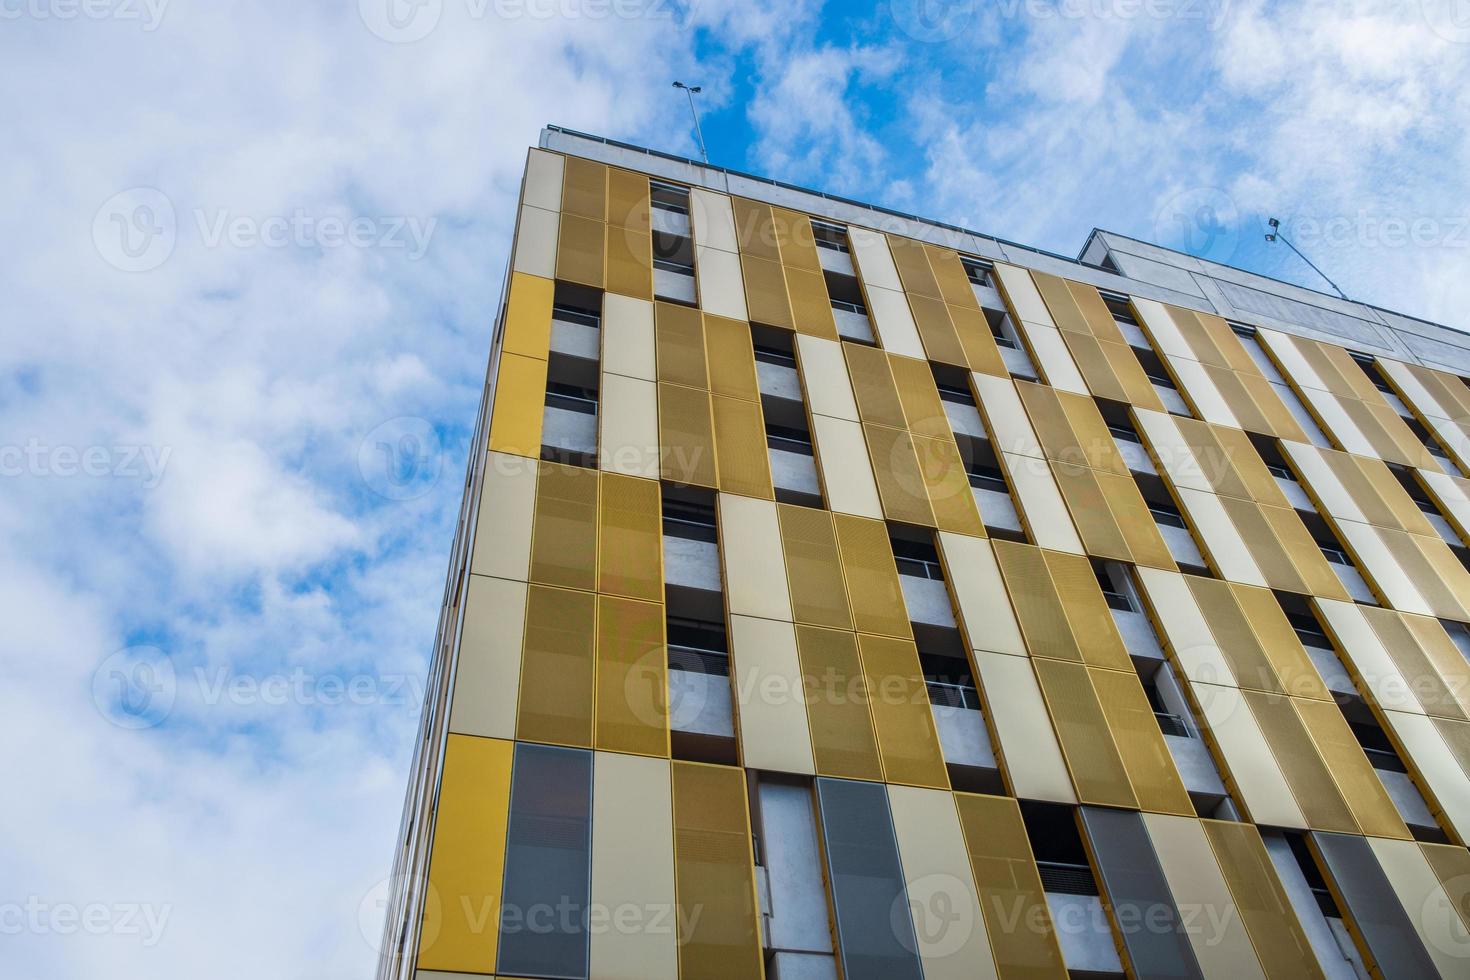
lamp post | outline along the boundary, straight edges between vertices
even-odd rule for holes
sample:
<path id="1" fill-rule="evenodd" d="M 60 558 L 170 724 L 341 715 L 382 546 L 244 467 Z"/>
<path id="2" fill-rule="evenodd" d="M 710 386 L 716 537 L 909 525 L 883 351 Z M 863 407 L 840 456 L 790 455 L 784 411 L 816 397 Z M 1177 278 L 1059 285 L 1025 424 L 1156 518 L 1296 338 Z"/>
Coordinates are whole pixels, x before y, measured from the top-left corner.
<path id="1" fill-rule="evenodd" d="M 702 158 L 705 164 L 709 163 L 708 155 L 702 135 L 698 114 L 693 99 L 693 95 L 702 91 L 702 86 L 688 86 L 680 81 L 674 81 L 673 86 L 686 92 L 694 122 L 697 139 Z"/>

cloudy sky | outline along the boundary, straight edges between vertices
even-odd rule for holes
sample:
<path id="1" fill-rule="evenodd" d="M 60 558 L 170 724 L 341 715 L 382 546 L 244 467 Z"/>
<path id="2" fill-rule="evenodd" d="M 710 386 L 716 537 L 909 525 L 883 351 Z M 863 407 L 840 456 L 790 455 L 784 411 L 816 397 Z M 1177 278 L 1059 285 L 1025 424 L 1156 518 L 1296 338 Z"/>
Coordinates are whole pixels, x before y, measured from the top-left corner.
<path id="1" fill-rule="evenodd" d="M 547 122 L 691 155 L 696 149 L 676 77 L 701 84 L 712 161 L 1075 254 L 1094 224 L 1312 285 L 1309 270 L 1259 237 L 1265 214 L 1281 214 L 1316 261 L 1356 299 L 1470 327 L 1470 23 L 1446 0 L 1287 2 L 1232 0 L 482 0 L 0 0 L 0 76 L 5 83 L 0 342 L 0 730 L 8 779 L 0 810 L 0 943 L 7 976 L 28 980 L 110 977 L 359 978 L 371 968 L 414 732 L 526 148 Z"/>

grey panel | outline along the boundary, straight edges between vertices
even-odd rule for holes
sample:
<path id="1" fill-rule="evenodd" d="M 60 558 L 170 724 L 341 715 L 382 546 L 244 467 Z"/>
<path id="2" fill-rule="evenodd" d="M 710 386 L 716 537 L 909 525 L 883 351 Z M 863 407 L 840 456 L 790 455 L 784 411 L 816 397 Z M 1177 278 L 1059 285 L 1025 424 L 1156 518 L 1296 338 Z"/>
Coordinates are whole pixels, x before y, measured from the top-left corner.
<path id="1" fill-rule="evenodd" d="M 1389 980 L 1437 977 L 1438 972 L 1366 840 L 1357 836 L 1312 831 L 1311 837 L 1327 866 L 1327 871 L 1346 905 L 1383 977 Z"/>
<path id="2" fill-rule="evenodd" d="M 590 901 L 590 859 L 592 752 L 517 742 L 514 761 L 508 827 L 498 970 L 500 974 L 581 980 L 588 976 L 588 945 L 587 912 Z"/>
<path id="3" fill-rule="evenodd" d="M 922 970 L 918 956 L 885 785 L 823 778 L 817 782 L 829 873 L 836 912 L 839 947 L 845 980 L 922 980 Z"/>
<path id="4" fill-rule="evenodd" d="M 1203 979 L 1169 889 L 1139 812 L 1081 807 L 1082 820 L 1114 918 L 1136 976 L 1143 980 Z"/>

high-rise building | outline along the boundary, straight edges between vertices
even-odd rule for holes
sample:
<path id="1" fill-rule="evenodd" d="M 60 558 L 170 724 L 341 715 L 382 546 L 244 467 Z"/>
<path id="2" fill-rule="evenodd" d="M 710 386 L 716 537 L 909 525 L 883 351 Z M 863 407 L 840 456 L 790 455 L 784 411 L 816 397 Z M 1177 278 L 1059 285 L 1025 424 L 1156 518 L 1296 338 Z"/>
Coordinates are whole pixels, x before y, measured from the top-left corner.
<path id="1" fill-rule="evenodd" d="M 407 799 L 379 976 L 384 980 L 495 978 L 875 980 L 1096 976 L 1245 978 L 1470 977 L 1470 479 L 1470 336 L 1098 230 L 1075 261 L 962 229 L 551 127 L 530 152 Z"/>

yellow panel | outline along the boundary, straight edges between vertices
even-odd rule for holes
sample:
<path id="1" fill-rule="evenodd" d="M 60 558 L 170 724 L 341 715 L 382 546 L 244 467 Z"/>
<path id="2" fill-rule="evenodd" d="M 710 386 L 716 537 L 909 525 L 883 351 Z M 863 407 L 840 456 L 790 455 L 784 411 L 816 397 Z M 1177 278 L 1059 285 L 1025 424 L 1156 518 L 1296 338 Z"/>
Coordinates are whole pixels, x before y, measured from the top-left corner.
<path id="1" fill-rule="evenodd" d="M 596 747 L 603 750 L 666 757 L 669 752 L 667 657 L 664 634 L 665 612 L 662 602 L 645 602 L 599 595 L 596 685 Z"/>
<path id="2" fill-rule="evenodd" d="M 1102 343 L 1101 347 L 1111 369 L 1119 381 L 1128 402 L 1139 408 L 1162 412 L 1164 408 L 1161 400 L 1131 347 L 1125 343 Z"/>
<path id="3" fill-rule="evenodd" d="M 652 239 L 650 234 L 609 224 L 606 226 L 606 288 L 608 292 L 644 299 L 653 299 Z"/>
<path id="4" fill-rule="evenodd" d="M 493 451 L 535 458 L 540 456 L 547 372 L 547 361 L 506 353 L 501 355 L 494 394 L 494 403 L 490 425 L 489 448 Z"/>
<path id="5" fill-rule="evenodd" d="M 955 800 L 996 966 L 1004 980 L 1066 980 L 1067 970 L 1057 942 L 1046 898 L 1017 801 L 1010 798 L 956 793 Z"/>
<path id="6" fill-rule="evenodd" d="M 1470 851 L 1463 847 L 1444 844 L 1422 843 L 1418 845 L 1449 900 L 1450 907 L 1456 910 L 1462 921 L 1462 928 L 1470 929 Z M 1449 934 L 1456 936 L 1462 942 L 1466 933 L 1461 930 Z"/>
<path id="7" fill-rule="evenodd" d="M 1130 561 L 1143 566 L 1174 570 L 1177 566 L 1132 476 L 1119 476 L 1099 471 L 1093 472 L 1112 519 L 1122 534 Z"/>
<path id="8" fill-rule="evenodd" d="M 1103 350 L 1104 345 L 1091 336 L 1073 333 L 1062 333 L 1066 347 L 1092 394 L 1099 397 L 1121 402 L 1128 401 L 1128 395 L 1121 382 L 1113 372 L 1111 364 Z"/>
<path id="9" fill-rule="evenodd" d="M 1139 804 L 1130 786 L 1128 775 L 1110 732 L 1087 669 L 1083 665 L 1036 658 L 1033 663 L 1052 721 L 1063 749 L 1079 800 L 1084 803 L 1137 809 Z"/>
<path id="10" fill-rule="evenodd" d="M 949 792 L 890 785 L 886 791 L 905 884 L 908 912 L 912 919 L 916 947 L 925 980 L 994 980 L 997 974 L 953 796 Z"/>
<path id="11" fill-rule="evenodd" d="M 706 362 L 704 327 L 700 312 L 696 309 L 666 302 L 657 302 L 655 308 L 658 380 L 695 388 L 709 388 L 709 381 Z"/>
<path id="12" fill-rule="evenodd" d="M 1411 616 L 1380 608 L 1360 606 L 1360 610 L 1370 623 L 1395 667 L 1412 692 L 1418 704 L 1427 714 L 1461 720 L 1469 720 L 1452 687 L 1441 674 L 1418 641 L 1416 631 L 1432 638 L 1433 634 L 1422 626 L 1412 633 L 1408 622 L 1427 624 L 1443 636 L 1450 649 L 1441 652 L 1453 655 L 1459 663 L 1444 659 L 1454 669 L 1455 687 L 1463 690 L 1465 661 L 1453 647 L 1453 643 L 1436 620 L 1425 617 Z"/>
<path id="13" fill-rule="evenodd" d="M 1267 433 L 1279 439 L 1302 442 L 1309 441 L 1306 433 L 1279 396 L 1274 386 L 1265 377 L 1237 374 L 1244 388 L 1266 423 Z"/>
<path id="14" fill-rule="evenodd" d="M 537 586 L 529 587 L 516 736 L 519 740 L 585 747 L 592 746 L 595 660 L 594 648 L 597 595 L 591 593 Z"/>
<path id="15" fill-rule="evenodd" d="M 1231 588 L 1234 596 L 1250 623 L 1285 692 L 1293 696 L 1319 700 L 1331 700 L 1331 695 L 1273 594 L 1269 590 L 1232 583 Z"/>
<path id="16" fill-rule="evenodd" d="M 476 574 L 523 581 L 528 579 L 539 460 L 488 452 L 485 459 L 476 524 L 474 551 L 471 560 L 471 571 Z"/>
<path id="17" fill-rule="evenodd" d="M 886 519 L 933 527 L 935 520 L 928 499 L 927 490 L 911 438 L 906 431 L 873 424 L 864 424 L 864 431 Z"/>
<path id="18" fill-rule="evenodd" d="M 1294 561 L 1288 536 L 1297 533 L 1310 537 L 1295 512 L 1281 508 L 1266 508 L 1247 500 L 1222 496 L 1217 499 L 1228 515 L 1237 535 L 1249 550 L 1252 558 L 1265 580 L 1272 588 L 1303 594 L 1311 592 Z M 1311 552 L 1326 565 L 1314 541 L 1310 546 Z M 1332 595 L 1337 596 L 1342 588 L 1339 584 Z M 1268 520 L 1273 514 L 1278 520 Z M 1307 564 L 1307 558 L 1303 555 L 1303 563 Z"/>
<path id="19" fill-rule="evenodd" d="M 714 449 L 710 397 L 706 391 L 669 384 L 659 383 L 659 439 L 662 453 L 661 468 L 662 479 L 678 484 L 689 484 L 712 488 L 717 487 L 717 469 Z"/>
<path id="20" fill-rule="evenodd" d="M 817 770 L 821 775 L 882 781 L 882 770 L 855 633 L 804 626 L 796 626 L 797 644 L 803 679 L 804 692 Z"/>
<path id="21" fill-rule="evenodd" d="M 930 267 L 924 244 L 915 240 L 895 235 L 888 235 L 887 240 L 894 263 L 902 279 L 904 289 L 912 296 L 930 297 L 938 299 L 942 297 L 937 280 Z"/>
<path id="22" fill-rule="evenodd" d="M 820 273 L 804 271 L 788 267 L 785 271 L 786 286 L 789 294 L 794 328 L 802 334 L 834 340 L 838 338 L 831 302 L 823 277 Z"/>
<path id="23" fill-rule="evenodd" d="M 979 309 L 949 305 L 947 309 L 965 355 L 968 366 L 973 371 L 996 377 L 1008 377 L 1008 370 L 984 313 Z"/>
<path id="24" fill-rule="evenodd" d="M 599 568 L 597 588 L 599 592 L 652 601 L 662 601 L 663 595 L 660 487 L 656 481 L 605 473 L 601 483 L 599 535 Z"/>
<path id="25" fill-rule="evenodd" d="M 1081 652 L 1067 622 L 1066 613 L 1047 567 L 1046 552 L 1033 546 L 1004 540 L 993 540 L 993 546 L 1013 605 L 1032 656 L 1081 661 Z"/>
<path id="26" fill-rule="evenodd" d="M 979 311 L 979 305 L 959 254 L 955 250 L 924 243 L 924 250 L 944 301 L 949 305 Z"/>
<path id="27" fill-rule="evenodd" d="M 777 207 L 772 207 L 772 220 L 779 247 L 780 259 L 784 265 L 820 275 L 822 270 L 810 218 L 806 214 Z"/>
<path id="28" fill-rule="evenodd" d="M 1323 977 L 1315 955 L 1272 864 L 1256 827 L 1249 824 L 1207 820 L 1201 822 L 1258 956 L 1270 980 L 1292 980 Z"/>
<path id="29" fill-rule="evenodd" d="M 603 221 L 606 217 L 606 189 L 608 168 L 604 165 L 569 155 L 565 159 L 562 210 L 568 214 L 577 215 Z"/>
<path id="30" fill-rule="evenodd" d="M 1361 832 L 1329 772 L 1300 719 L 1293 710 L 1291 699 L 1243 690 L 1242 695 L 1266 739 L 1302 810 L 1313 829 L 1357 834 Z"/>
<path id="31" fill-rule="evenodd" d="M 843 348 L 861 420 L 897 428 L 904 428 L 907 424 L 891 370 L 889 357 L 883 351 L 863 345 L 844 343 Z"/>
<path id="32" fill-rule="evenodd" d="M 601 221 L 563 213 L 559 227 L 556 270 L 556 278 L 598 288 L 604 286 L 605 226 Z"/>
<path id="33" fill-rule="evenodd" d="M 616 225 L 647 234 L 650 230 L 650 189 L 648 176 L 614 168 L 608 168 L 608 191 L 606 219 L 610 225 Z"/>
<path id="34" fill-rule="evenodd" d="M 915 644 L 910 640 L 859 634 L 858 640 L 863 668 L 872 703 L 872 715 L 882 757 L 885 781 L 949 789 L 947 771 L 935 728 L 923 674 Z"/>
<path id="35" fill-rule="evenodd" d="M 1055 732 L 1051 726 L 1030 658 L 976 650 L 973 655 L 986 716 L 993 725 L 996 752 L 1012 794 L 1020 798 L 1075 804 L 1077 799 Z"/>
<path id="36" fill-rule="evenodd" d="M 843 569 L 855 624 L 858 630 L 867 633 L 904 637 L 911 636 L 911 628 L 886 527 L 884 522 L 836 513 L 833 518 L 838 539 Z"/>
<path id="37" fill-rule="evenodd" d="M 1140 807 L 1144 810 L 1193 816 L 1195 812 L 1154 714 L 1136 674 L 1131 669 L 1120 671 L 1089 668 L 1088 672 Z"/>
<path id="38" fill-rule="evenodd" d="M 1260 509 L 1277 541 L 1281 543 L 1310 594 L 1325 597 L 1348 598 L 1345 589 L 1295 511 L 1288 507 L 1275 507 L 1262 505 Z"/>
<path id="39" fill-rule="evenodd" d="M 555 284 L 551 279 L 513 272 L 510 285 L 502 350 L 544 360 L 548 356 L 551 314 Z"/>
<path id="40" fill-rule="evenodd" d="M 889 363 L 909 430 L 915 435 L 946 439 L 952 438 L 951 428 L 930 369 L 928 362 L 889 354 Z"/>
<path id="41" fill-rule="evenodd" d="M 1091 336 L 1092 330 L 1083 314 L 1066 280 L 1054 275 L 1032 270 L 1031 276 L 1048 309 L 1055 324 L 1061 331 Z"/>
<path id="42" fill-rule="evenodd" d="M 1210 426 L 1211 434 L 1245 487 L 1249 496 L 1260 503 L 1284 507 L 1292 506 L 1267 468 L 1264 462 L 1244 431 L 1224 426 Z"/>
<path id="43" fill-rule="evenodd" d="M 1059 391 L 1045 385 L 1022 381 L 1018 381 L 1015 386 L 1030 422 L 1048 459 L 1058 460 L 1087 465 L 1088 461 L 1078 435 L 1073 430 L 1069 419 L 1063 408 Z"/>
<path id="44" fill-rule="evenodd" d="M 459 653 L 456 665 L 449 727 L 452 732 L 498 738 L 513 738 L 516 724 L 516 705 L 520 683 L 521 655 L 527 595 L 526 584 L 472 574 L 467 588 Z"/>
<path id="45" fill-rule="evenodd" d="M 416 964 L 419 969 L 491 974 L 495 967 L 498 948 L 498 919 L 494 911 L 499 908 L 508 813 L 513 742 L 450 734 L 447 739 L 428 875 L 430 888 L 421 926 L 421 943 Z"/>
<path id="46" fill-rule="evenodd" d="M 1046 566 L 1083 661 L 1092 666 L 1132 672 L 1133 667 L 1111 611 L 1104 598 L 1088 558 L 1056 552 L 1042 552 Z"/>
<path id="47" fill-rule="evenodd" d="M 1053 462 L 1052 471 L 1088 554 L 1131 562 L 1132 556 L 1122 532 L 1109 507 L 1098 478 L 1110 476 L 1076 464 Z"/>
<path id="48" fill-rule="evenodd" d="M 743 254 L 780 264 L 781 258 L 772 209 L 769 205 L 734 196 L 731 201 L 740 250 Z"/>
<path id="49" fill-rule="evenodd" d="M 807 712 L 802 695 L 802 672 L 792 623 L 735 615 L 730 616 L 733 685 L 737 697 L 736 714 L 740 720 L 739 731 L 742 764 L 747 768 L 810 775 L 816 772 Z"/>
<path id="50" fill-rule="evenodd" d="M 909 304 L 928 359 L 964 367 L 968 365 L 964 349 L 948 313 L 948 307 L 939 299 L 915 295 L 911 292 L 908 296 Z"/>
<path id="51" fill-rule="evenodd" d="M 712 405 L 720 490 L 727 492 L 769 499 L 774 497 L 770 470 L 770 463 L 761 404 L 756 402 L 714 395 Z"/>
<path id="52" fill-rule="evenodd" d="M 915 436 L 913 442 L 920 471 L 925 482 L 927 495 L 934 514 L 937 526 L 943 530 L 983 537 L 986 533 L 965 466 L 953 438 L 923 438 Z"/>
<path id="53" fill-rule="evenodd" d="M 1187 928 L 1187 934 L 1204 977 L 1227 977 L 1239 980 L 1265 977 L 1243 921 L 1233 913 L 1235 904 L 1223 873 L 1214 856 L 1203 827 L 1193 816 L 1173 817 L 1150 813 L 1143 816 L 1145 826 L 1177 909 L 1222 912 L 1204 928 Z"/>
<path id="54" fill-rule="evenodd" d="M 758 401 L 760 396 L 750 330 L 746 322 L 704 314 L 704 333 L 709 372 L 709 387 L 714 394 Z"/>
<path id="55" fill-rule="evenodd" d="M 745 775 L 743 769 L 684 762 L 672 763 L 676 878 L 680 932 L 679 961 L 681 976 L 713 980 L 759 980 L 763 975 Z"/>
<path id="56" fill-rule="evenodd" d="M 1422 651 L 1432 669 L 1444 679 L 1449 694 L 1454 700 L 1454 705 L 1444 704 L 1444 716 L 1457 718 L 1461 716 L 1456 710 L 1464 711 L 1470 707 L 1470 667 L 1456 645 L 1439 622 L 1432 618 L 1401 613 L 1400 617 L 1415 638 L 1417 647 Z"/>
<path id="57" fill-rule="evenodd" d="M 678 980 L 677 931 L 673 928 L 653 928 L 656 910 L 671 910 L 676 900 L 670 766 L 666 760 L 641 758 L 605 752 L 595 755 L 593 779 L 592 811 L 591 907 L 608 916 L 607 927 L 591 929 L 590 958 L 596 976 L 616 980 Z M 633 916 L 633 928 L 618 916 L 632 908 L 649 917 Z"/>
<path id="58" fill-rule="evenodd" d="M 544 462 L 540 464 L 530 577 L 533 582 L 591 591 L 596 589 L 598 472 L 587 468 Z"/>
<path id="59" fill-rule="evenodd" d="M 784 272 L 779 263 L 754 257 L 748 254 L 741 254 L 741 268 L 745 286 L 747 308 L 751 321 L 788 329 L 794 329 L 794 322 L 786 290 Z"/>
<path id="60" fill-rule="evenodd" d="M 1370 836 L 1409 839 L 1410 835 L 1396 807 L 1335 703 L 1292 699 L 1292 704 L 1334 779 L 1363 833 Z"/>
<path id="61" fill-rule="evenodd" d="M 730 613 L 789 621 L 793 616 L 782 554 L 781 535 L 777 507 L 771 502 L 721 492 L 718 499 L 719 517 L 719 545 L 723 564 L 726 601 Z"/>
<path id="62" fill-rule="evenodd" d="M 778 508 L 787 575 L 791 590 L 793 618 L 797 622 L 842 629 L 853 629 L 853 624 L 837 549 L 831 514 L 827 511 L 781 503 Z"/>
<path id="63" fill-rule="evenodd" d="M 1273 665 L 1245 614 L 1236 601 L 1236 594 L 1229 583 L 1216 579 L 1192 576 L 1185 579 L 1210 627 L 1216 644 L 1230 668 L 1235 686 L 1246 689 L 1278 693 L 1286 693 Z M 1228 683 L 1230 678 L 1215 678 L 1216 682 Z"/>
<path id="64" fill-rule="evenodd" d="M 1244 804 L 1252 820 L 1258 824 L 1297 828 L 1306 828 L 1307 822 L 1255 718 L 1244 701 L 1244 693 L 1234 687 L 1194 682 L 1190 682 L 1189 692 L 1206 726 L 1206 738 L 1215 747 L 1217 761 L 1223 763 L 1222 773 L 1236 801 Z"/>

